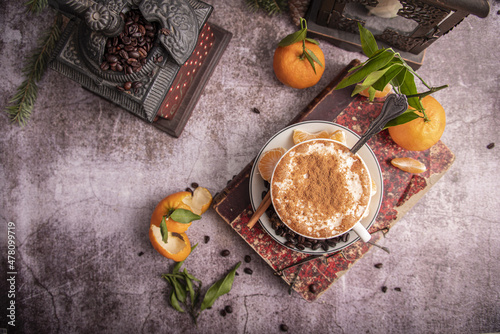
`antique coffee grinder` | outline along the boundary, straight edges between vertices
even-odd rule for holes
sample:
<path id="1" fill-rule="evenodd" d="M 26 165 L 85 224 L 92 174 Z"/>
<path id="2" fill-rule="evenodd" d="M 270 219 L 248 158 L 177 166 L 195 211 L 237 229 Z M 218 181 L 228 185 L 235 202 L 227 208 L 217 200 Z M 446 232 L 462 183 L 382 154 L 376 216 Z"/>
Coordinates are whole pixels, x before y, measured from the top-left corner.
<path id="1" fill-rule="evenodd" d="M 55 54 L 49 65 L 53 69 L 79 83 L 85 88 L 111 101 L 144 120 L 175 137 L 180 135 L 207 81 L 231 38 L 231 33 L 206 22 L 214 7 L 197 0 L 100 0 L 49 0 L 50 5 L 61 12 L 70 19 L 55 50 Z"/>

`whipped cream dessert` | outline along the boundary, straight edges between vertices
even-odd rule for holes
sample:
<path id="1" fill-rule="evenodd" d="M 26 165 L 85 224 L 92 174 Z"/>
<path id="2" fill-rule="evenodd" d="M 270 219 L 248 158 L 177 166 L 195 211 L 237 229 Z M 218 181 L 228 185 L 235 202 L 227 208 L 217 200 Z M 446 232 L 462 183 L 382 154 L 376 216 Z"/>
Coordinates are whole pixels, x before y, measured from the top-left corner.
<path id="1" fill-rule="evenodd" d="M 348 230 L 363 217 L 369 205 L 372 189 L 372 182 L 367 167 L 359 156 L 350 152 L 349 148 L 335 141 L 322 139 L 315 139 L 300 143 L 289 150 L 281 159 L 275 168 L 271 183 L 271 196 L 273 205 L 281 220 L 291 229 L 297 233 L 309 238 L 331 238 Z"/>

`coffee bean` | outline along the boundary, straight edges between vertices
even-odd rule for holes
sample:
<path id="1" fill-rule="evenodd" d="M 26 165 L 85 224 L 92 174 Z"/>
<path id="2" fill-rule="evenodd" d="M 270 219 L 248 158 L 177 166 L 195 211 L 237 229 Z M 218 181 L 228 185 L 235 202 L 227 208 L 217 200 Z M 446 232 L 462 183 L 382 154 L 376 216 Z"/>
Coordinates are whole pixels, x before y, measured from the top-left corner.
<path id="1" fill-rule="evenodd" d="M 230 251 L 226 249 L 220 252 L 221 256 L 226 257 L 230 255 Z"/>
<path id="2" fill-rule="evenodd" d="M 226 312 L 223 308 L 221 311 L 220 309 L 220 315 L 224 317 L 226 316 Z"/>
<path id="3" fill-rule="evenodd" d="M 309 286 L 309 291 L 314 294 L 317 293 L 317 286 L 316 284 L 312 284 L 310 285 Z"/>
<path id="4" fill-rule="evenodd" d="M 253 274 L 253 270 L 249 268 L 245 268 L 244 271 L 246 274 L 251 275 Z"/>
<path id="5" fill-rule="evenodd" d="M 378 269 L 382 268 L 383 264 L 382 263 L 378 263 L 373 266 Z"/>
<path id="6" fill-rule="evenodd" d="M 302 251 L 305 250 L 305 246 L 301 243 L 297 243 L 295 246 L 296 248 Z"/>
<path id="7" fill-rule="evenodd" d="M 142 82 L 138 81 L 136 81 L 132 83 L 132 87 L 135 91 L 136 90 L 143 86 Z"/>
<path id="8" fill-rule="evenodd" d="M 246 263 L 250 263 L 251 261 L 251 256 L 250 255 L 246 255 L 244 258 L 244 260 Z"/>
<path id="9" fill-rule="evenodd" d="M 341 236 L 342 240 L 342 242 L 348 242 L 350 237 L 349 233 L 346 233 Z"/>
<path id="10" fill-rule="evenodd" d="M 225 305 L 225 310 L 227 314 L 231 314 L 233 311 L 232 306 L 228 305 L 226 307 Z"/>
<path id="11" fill-rule="evenodd" d="M 325 241 L 330 247 L 334 247 L 336 246 L 336 242 L 335 238 L 331 238 L 333 239 L 326 239 Z"/>
<path id="12" fill-rule="evenodd" d="M 401 292 L 401 288 L 397 287 L 395 287 L 394 290 L 400 292 Z"/>
<path id="13" fill-rule="evenodd" d="M 280 330 L 283 332 L 288 332 L 289 329 L 287 325 L 285 324 L 281 324 L 280 326 Z"/>
<path id="14" fill-rule="evenodd" d="M 132 88 L 132 82 L 129 81 L 124 84 L 124 89 L 128 91 L 129 90 Z"/>
<path id="15" fill-rule="evenodd" d="M 119 54 L 121 58 L 125 60 L 129 59 L 129 56 L 127 51 L 125 50 L 120 50 Z"/>
<path id="16" fill-rule="evenodd" d="M 117 63 L 119 59 L 118 58 L 116 55 L 108 55 L 106 58 L 106 60 L 110 63 Z"/>
<path id="17" fill-rule="evenodd" d="M 259 114 L 260 114 L 260 110 L 259 109 L 254 107 L 252 110 L 254 113 Z"/>
<path id="18" fill-rule="evenodd" d="M 317 242 L 318 243 L 313 244 L 311 248 L 313 249 L 311 250 L 317 250 L 321 247 L 321 243 Z"/>
<path id="19" fill-rule="evenodd" d="M 327 252 L 329 248 L 328 244 L 325 243 L 327 242 L 320 242 L 321 246 L 322 249 L 326 252 Z"/>
<path id="20" fill-rule="evenodd" d="M 210 236 L 206 235 L 205 237 L 204 235 L 204 242 L 205 244 L 209 242 L 210 240 Z"/>
<path id="21" fill-rule="evenodd" d="M 106 61 L 100 64 L 102 65 L 100 66 L 101 70 L 106 71 L 110 68 L 110 66 L 108 62 Z"/>
<path id="22" fill-rule="evenodd" d="M 290 248 L 295 248 L 295 244 L 290 241 L 287 241 L 283 244 L 286 246 Z"/>
<path id="23" fill-rule="evenodd" d="M 491 142 L 493 143 L 491 143 L 487 145 L 487 149 L 491 149 L 494 148 L 495 144 L 496 143 Z"/>
<path id="24" fill-rule="evenodd" d="M 384 294 L 387 290 L 387 286 L 382 286 L 381 291 L 382 289 L 382 291 Z"/>

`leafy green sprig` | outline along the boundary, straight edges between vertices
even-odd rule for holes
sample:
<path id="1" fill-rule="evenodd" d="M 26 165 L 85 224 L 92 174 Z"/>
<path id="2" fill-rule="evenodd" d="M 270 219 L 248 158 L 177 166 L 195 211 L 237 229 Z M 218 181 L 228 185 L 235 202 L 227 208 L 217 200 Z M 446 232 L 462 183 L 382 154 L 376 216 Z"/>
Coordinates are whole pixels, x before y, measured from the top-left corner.
<path id="1" fill-rule="evenodd" d="M 171 290 L 169 300 L 171 306 L 177 311 L 183 313 L 188 312 L 192 318 L 195 324 L 197 324 L 197 320 L 202 311 L 211 307 L 219 297 L 230 292 L 233 284 L 236 272 L 242 262 L 239 262 L 231 269 L 227 275 L 216 282 L 205 292 L 203 299 L 201 299 L 202 282 L 191 274 L 185 268 L 181 271 L 184 261 L 176 263 L 171 273 L 161 275 L 169 283 Z M 197 244 L 191 248 L 191 253 L 197 246 Z"/>
<path id="2" fill-rule="evenodd" d="M 11 99 L 5 110 L 12 122 L 16 122 L 21 125 L 24 126 L 31 115 L 38 92 L 38 88 L 37 84 L 40 80 L 45 72 L 50 58 L 57 43 L 60 37 L 63 19 L 61 14 L 57 12 L 54 22 L 49 30 L 45 31 L 39 42 L 39 46 L 27 59 L 27 63 L 22 70 L 23 75 L 26 77 L 17 89 L 15 94 Z M 27 5 L 30 12 L 39 12 L 45 8 L 44 1 L 31 0 Z"/>
<path id="3" fill-rule="evenodd" d="M 305 41 L 318 45 L 320 44 L 315 40 L 307 37 L 307 22 L 304 18 L 300 18 L 300 23 L 301 29 L 292 34 L 288 35 L 279 42 L 278 46 L 285 47 L 294 44 L 298 42 L 302 42 L 303 53 L 299 57 L 302 61 L 305 57 L 309 62 L 316 74 L 315 62 L 319 64 L 320 66 L 324 68 L 324 66 L 314 53 L 313 51 L 306 47 Z"/>
<path id="4" fill-rule="evenodd" d="M 406 62 L 399 53 L 390 48 L 385 48 L 379 49 L 372 33 L 367 29 L 358 23 L 360 34 L 361 45 L 364 53 L 369 59 L 352 69 L 350 74 L 340 82 L 336 89 L 340 89 L 357 83 L 351 95 L 351 97 L 368 88 L 370 102 L 373 101 L 376 91 L 383 91 L 386 85 L 390 84 L 396 93 L 406 95 L 410 107 L 415 109 L 409 109 L 400 116 L 386 124 L 385 128 L 406 123 L 420 117 L 427 121 L 429 120 L 421 103 L 422 98 L 435 92 L 448 87 L 448 85 L 433 87 L 427 84 Z M 418 78 L 428 90 L 421 93 L 418 92 L 414 78 Z"/>

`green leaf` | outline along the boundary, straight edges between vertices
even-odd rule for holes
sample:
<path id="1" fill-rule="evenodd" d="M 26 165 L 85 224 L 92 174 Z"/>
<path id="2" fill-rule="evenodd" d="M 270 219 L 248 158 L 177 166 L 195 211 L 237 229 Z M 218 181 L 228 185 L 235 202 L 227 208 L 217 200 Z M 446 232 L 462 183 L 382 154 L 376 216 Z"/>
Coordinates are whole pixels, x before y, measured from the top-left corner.
<path id="1" fill-rule="evenodd" d="M 278 46 L 283 47 L 291 45 L 297 42 L 300 42 L 305 40 L 307 33 L 307 29 L 302 29 L 298 31 L 289 35 L 288 35 L 279 42 Z"/>
<path id="2" fill-rule="evenodd" d="M 369 74 L 382 68 L 390 62 L 394 57 L 394 53 L 390 50 L 386 50 L 373 58 L 368 61 L 364 66 L 344 79 L 337 85 L 336 89 L 340 89 L 351 85 L 360 82 L 366 78 Z"/>
<path id="3" fill-rule="evenodd" d="M 186 299 L 186 293 L 185 289 L 182 285 L 177 279 L 176 277 L 170 276 L 169 279 L 173 287 L 177 298 L 180 302 L 184 303 Z"/>
<path id="4" fill-rule="evenodd" d="M 417 118 L 421 117 L 413 111 L 412 110 L 408 110 L 402 114 L 394 119 L 390 121 L 385 125 L 384 129 L 390 127 L 399 125 L 404 124 L 413 120 Z"/>
<path id="5" fill-rule="evenodd" d="M 201 219 L 201 216 L 193 213 L 189 210 L 183 209 L 177 208 L 179 209 L 174 210 L 170 216 L 170 218 L 177 222 L 184 224 L 187 224 L 195 220 L 197 220 Z"/>
<path id="6" fill-rule="evenodd" d="M 166 224 L 166 218 L 164 215 L 160 224 L 160 230 L 163 242 L 166 243 L 168 242 L 168 230 Z"/>
<path id="7" fill-rule="evenodd" d="M 191 302 L 191 305 L 194 305 L 195 299 L 195 293 L 192 282 L 191 278 L 189 277 L 186 269 L 185 268 L 183 273 L 184 273 L 186 284 L 186 288 L 189 293 L 190 298 Z"/>
<path id="8" fill-rule="evenodd" d="M 313 44 L 318 45 L 319 45 L 319 42 L 313 39 L 309 38 L 305 38 L 305 40 Z"/>
<path id="9" fill-rule="evenodd" d="M 360 33 L 360 39 L 362 48 L 364 53 L 367 57 L 371 57 L 379 49 L 377 45 L 376 41 L 372 33 L 358 22 L 358 26 Z"/>
<path id="10" fill-rule="evenodd" d="M 381 91 L 389 84 L 394 77 L 398 75 L 400 71 L 404 68 L 402 65 L 398 64 L 393 64 L 388 67 L 388 68 L 385 74 L 376 82 L 372 85 L 375 90 Z"/>
<path id="11" fill-rule="evenodd" d="M 307 56 L 308 55 L 309 55 L 313 61 L 317 63 L 322 67 L 324 68 L 323 64 L 321 62 L 317 57 L 312 50 L 306 48 L 305 51 Z"/>
<path id="12" fill-rule="evenodd" d="M 176 296 L 176 295 L 175 291 L 172 291 L 170 297 L 170 303 L 173 308 L 178 311 L 183 313 L 185 312 L 183 308 L 180 306 L 179 301 Z"/>
<path id="13" fill-rule="evenodd" d="M 376 92 L 376 89 L 372 86 L 370 86 L 368 91 L 369 93 L 369 100 L 372 101 L 374 100 Z"/>
<path id="14" fill-rule="evenodd" d="M 209 288 L 205 295 L 201 305 L 201 311 L 202 311 L 212 306 L 217 299 L 221 296 L 227 293 L 231 290 L 235 275 L 236 271 L 242 263 L 238 262 L 234 268 L 222 279 L 218 281 Z"/>
<path id="15" fill-rule="evenodd" d="M 306 58 L 310 64 L 316 74 L 315 64 L 314 61 L 310 55 L 306 52 L 305 55 Z"/>
<path id="16" fill-rule="evenodd" d="M 401 85 L 400 88 L 400 92 L 408 96 L 409 95 L 417 94 L 417 90 L 416 85 L 414 80 L 414 76 L 411 72 L 407 71 L 404 80 Z M 412 98 L 408 98 L 408 103 L 409 105 L 417 110 L 421 110 L 424 108 L 421 104 L 420 99 L 417 97 L 410 97 Z"/>

